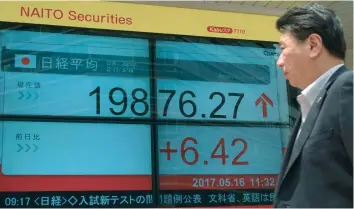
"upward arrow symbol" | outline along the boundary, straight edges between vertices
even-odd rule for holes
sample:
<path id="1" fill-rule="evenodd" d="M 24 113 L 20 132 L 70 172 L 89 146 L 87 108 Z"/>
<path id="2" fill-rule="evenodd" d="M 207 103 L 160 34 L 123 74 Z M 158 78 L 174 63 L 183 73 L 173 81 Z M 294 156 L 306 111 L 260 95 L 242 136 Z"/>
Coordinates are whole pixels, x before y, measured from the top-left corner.
<path id="1" fill-rule="evenodd" d="M 262 93 L 262 95 L 256 100 L 255 105 L 258 106 L 261 102 L 262 104 L 262 109 L 263 117 L 266 118 L 267 118 L 268 114 L 267 113 L 267 103 L 271 105 L 273 108 L 273 103 L 271 99 L 264 93 Z"/>

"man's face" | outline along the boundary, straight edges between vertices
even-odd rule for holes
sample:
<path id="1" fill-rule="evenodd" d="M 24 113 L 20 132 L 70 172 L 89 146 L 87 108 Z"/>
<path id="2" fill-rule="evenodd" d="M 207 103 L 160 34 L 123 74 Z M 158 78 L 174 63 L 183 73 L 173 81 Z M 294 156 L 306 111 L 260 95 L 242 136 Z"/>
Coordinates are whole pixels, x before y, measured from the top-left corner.
<path id="1" fill-rule="evenodd" d="M 285 77 L 289 82 L 291 86 L 302 89 L 306 88 L 308 75 L 311 71 L 311 67 L 310 63 L 309 52 L 306 42 L 301 42 L 297 41 L 295 37 L 289 32 L 284 32 L 281 36 L 279 44 L 280 44 L 281 52 L 277 61 L 278 68 L 281 68 Z"/>

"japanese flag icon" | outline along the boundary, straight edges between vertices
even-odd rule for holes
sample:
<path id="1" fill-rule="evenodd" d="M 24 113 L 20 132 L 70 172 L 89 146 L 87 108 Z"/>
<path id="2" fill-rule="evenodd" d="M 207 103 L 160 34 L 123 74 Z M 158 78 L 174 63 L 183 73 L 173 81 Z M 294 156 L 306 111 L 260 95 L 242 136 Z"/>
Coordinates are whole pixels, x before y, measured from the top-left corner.
<path id="1" fill-rule="evenodd" d="M 36 55 L 32 55 L 16 54 L 15 57 L 15 67 L 18 68 L 36 68 Z"/>

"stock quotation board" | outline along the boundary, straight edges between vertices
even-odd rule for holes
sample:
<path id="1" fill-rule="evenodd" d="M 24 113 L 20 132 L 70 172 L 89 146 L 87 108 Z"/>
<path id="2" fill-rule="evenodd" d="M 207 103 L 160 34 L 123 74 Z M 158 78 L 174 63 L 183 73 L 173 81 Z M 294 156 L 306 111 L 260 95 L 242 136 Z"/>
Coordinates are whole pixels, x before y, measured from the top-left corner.
<path id="1" fill-rule="evenodd" d="M 15 30 L 1 30 L 0 35 L 1 47 L 0 96 L 0 132 L 0 207 L 141 207 L 170 206 L 183 207 L 263 205 L 271 205 L 274 198 L 274 189 L 281 163 L 284 140 L 288 135 L 289 109 L 286 83 L 276 66 L 274 56 L 275 48 L 265 48 L 250 44 L 245 46 L 90 35 L 85 35 Z M 158 175 L 158 191 L 153 191 L 154 174 Z"/>

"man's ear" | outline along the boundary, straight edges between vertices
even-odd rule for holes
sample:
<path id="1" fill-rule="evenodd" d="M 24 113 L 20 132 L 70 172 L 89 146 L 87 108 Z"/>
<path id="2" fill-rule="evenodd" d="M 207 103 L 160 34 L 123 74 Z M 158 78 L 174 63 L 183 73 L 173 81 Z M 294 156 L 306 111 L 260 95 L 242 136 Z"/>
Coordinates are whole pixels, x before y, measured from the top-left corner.
<path id="1" fill-rule="evenodd" d="M 310 58 L 314 58 L 318 57 L 321 52 L 323 48 L 322 37 L 317 34 L 313 33 L 307 38 L 307 42 L 310 52 L 309 54 Z"/>

